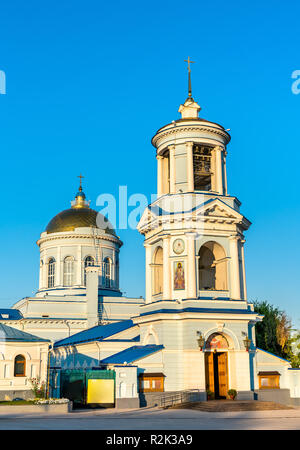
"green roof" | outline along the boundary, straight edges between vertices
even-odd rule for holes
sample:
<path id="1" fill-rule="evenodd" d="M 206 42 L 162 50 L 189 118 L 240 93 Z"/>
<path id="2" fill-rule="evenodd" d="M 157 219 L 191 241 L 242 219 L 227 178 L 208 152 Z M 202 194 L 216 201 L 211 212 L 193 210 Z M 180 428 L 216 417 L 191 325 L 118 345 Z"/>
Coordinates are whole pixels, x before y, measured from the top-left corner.
<path id="1" fill-rule="evenodd" d="M 50 340 L 42 338 L 39 337 L 14 328 L 1 323 L 0 324 L 0 341 L 3 342 L 51 342 Z"/>

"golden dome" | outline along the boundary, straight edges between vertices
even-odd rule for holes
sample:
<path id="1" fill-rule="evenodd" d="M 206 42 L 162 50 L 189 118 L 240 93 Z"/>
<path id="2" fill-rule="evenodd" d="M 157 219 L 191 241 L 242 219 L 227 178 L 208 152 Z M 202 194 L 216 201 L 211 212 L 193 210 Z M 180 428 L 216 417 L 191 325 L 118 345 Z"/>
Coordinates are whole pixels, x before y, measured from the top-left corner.
<path id="1" fill-rule="evenodd" d="M 46 233 L 54 233 L 59 232 L 72 231 L 76 228 L 83 227 L 88 227 L 104 229 L 106 233 L 115 235 L 115 232 L 107 218 L 89 207 L 89 203 L 85 199 L 85 195 L 82 191 L 81 185 L 71 208 L 63 211 L 56 215 L 48 224 L 46 228 Z M 107 224 L 107 226 L 97 226 L 101 223 Z"/>

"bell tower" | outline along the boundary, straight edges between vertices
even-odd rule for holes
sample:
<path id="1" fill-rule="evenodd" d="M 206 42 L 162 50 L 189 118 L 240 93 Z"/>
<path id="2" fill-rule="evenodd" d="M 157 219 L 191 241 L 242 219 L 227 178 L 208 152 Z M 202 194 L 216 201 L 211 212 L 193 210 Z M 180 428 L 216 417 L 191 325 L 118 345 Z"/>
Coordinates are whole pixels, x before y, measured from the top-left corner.
<path id="1" fill-rule="evenodd" d="M 139 232 L 145 236 L 144 244 L 146 252 L 146 304 L 163 300 L 167 301 L 204 300 L 209 302 L 238 300 L 243 302 L 247 300 L 244 258 L 244 232 L 251 224 L 240 212 L 240 202 L 236 197 L 228 194 L 227 186 L 226 163 L 227 147 L 231 138 L 223 126 L 200 117 L 201 106 L 192 98 L 190 62 L 188 58 L 188 96 L 185 101 L 179 108 L 180 118 L 160 128 L 152 139 L 152 143 L 156 150 L 157 168 L 157 200 L 146 209 L 138 225 Z"/>

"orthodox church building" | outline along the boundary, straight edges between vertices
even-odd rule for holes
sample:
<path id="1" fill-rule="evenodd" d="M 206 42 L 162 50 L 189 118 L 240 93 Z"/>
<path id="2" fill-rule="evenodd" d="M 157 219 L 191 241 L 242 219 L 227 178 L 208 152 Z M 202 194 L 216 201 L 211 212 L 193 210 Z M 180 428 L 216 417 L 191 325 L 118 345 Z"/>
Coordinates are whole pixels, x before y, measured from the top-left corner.
<path id="1" fill-rule="evenodd" d="M 226 158 L 230 136 L 223 126 L 199 117 L 200 107 L 192 96 L 189 70 L 189 95 L 179 109 L 180 118 L 160 128 L 152 139 L 157 161 L 157 199 L 145 209 L 137 228 L 144 237 L 146 286 L 144 299 L 124 298 L 119 289 L 119 256 L 122 243 L 111 226 L 103 217 L 89 207 L 81 186 L 70 208 L 61 212 L 50 221 L 37 243 L 40 248 L 40 280 L 39 289 L 35 297 L 22 299 L 13 306 L 20 316 L 5 319 L 7 325 L 31 333 L 51 342 L 50 359 L 50 383 L 53 396 L 68 395 L 68 386 L 79 381 L 86 384 L 87 402 L 113 404 L 118 407 L 133 407 L 153 404 L 158 395 L 181 391 L 196 392 L 198 400 L 206 400 L 211 393 L 217 398 L 227 398 L 229 389 L 235 389 L 239 400 L 269 399 L 296 404 L 300 402 L 300 371 L 291 368 L 289 362 L 257 348 L 255 341 L 255 324 L 262 320 L 247 299 L 244 250 L 245 234 L 251 223 L 241 212 L 238 198 L 229 194 L 227 183 Z M 98 394 L 93 383 L 97 376 L 103 385 Z"/>
<path id="2" fill-rule="evenodd" d="M 138 313 L 138 307 L 145 302 L 143 298 L 136 299 L 123 297 L 119 287 L 119 255 L 122 244 L 111 224 L 98 212 L 90 208 L 89 203 L 86 199 L 80 180 L 79 190 L 71 204 L 71 208 L 62 211 L 51 220 L 37 242 L 40 252 L 39 289 L 34 297 L 25 297 L 12 306 L 19 311 L 22 317 L 17 324 L 21 329 L 52 340 L 57 340 L 98 324 L 102 324 L 114 321 L 125 320 Z M 97 266 L 97 277 L 95 270 Z"/>

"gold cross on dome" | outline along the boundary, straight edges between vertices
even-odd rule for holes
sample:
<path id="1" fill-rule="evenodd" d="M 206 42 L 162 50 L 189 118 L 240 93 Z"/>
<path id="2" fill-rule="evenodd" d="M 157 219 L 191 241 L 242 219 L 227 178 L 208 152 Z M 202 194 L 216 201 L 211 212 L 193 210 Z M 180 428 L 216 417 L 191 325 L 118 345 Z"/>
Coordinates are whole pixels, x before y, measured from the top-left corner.
<path id="1" fill-rule="evenodd" d="M 187 60 L 185 60 L 183 61 L 188 63 L 188 71 L 190 72 L 191 71 L 190 66 L 191 63 L 196 63 L 193 61 L 191 61 L 189 55 Z"/>
<path id="2" fill-rule="evenodd" d="M 82 188 L 82 178 L 83 178 L 85 177 L 80 174 L 78 177 L 79 179 L 80 177 L 80 188 Z"/>

